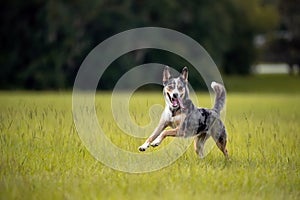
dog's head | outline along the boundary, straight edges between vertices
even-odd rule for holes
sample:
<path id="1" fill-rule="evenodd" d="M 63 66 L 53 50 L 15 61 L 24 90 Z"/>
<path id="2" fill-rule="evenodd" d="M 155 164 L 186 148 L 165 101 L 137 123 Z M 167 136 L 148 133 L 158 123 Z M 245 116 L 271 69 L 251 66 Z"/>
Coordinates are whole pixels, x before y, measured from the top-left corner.
<path id="1" fill-rule="evenodd" d="M 185 99 L 189 98 L 188 81 L 188 71 L 187 67 L 184 67 L 181 74 L 176 78 L 171 77 L 170 71 L 168 66 L 166 66 L 163 73 L 163 83 L 164 87 L 163 91 L 165 100 L 167 104 L 171 109 L 184 108 L 184 107 L 183 103 Z"/>

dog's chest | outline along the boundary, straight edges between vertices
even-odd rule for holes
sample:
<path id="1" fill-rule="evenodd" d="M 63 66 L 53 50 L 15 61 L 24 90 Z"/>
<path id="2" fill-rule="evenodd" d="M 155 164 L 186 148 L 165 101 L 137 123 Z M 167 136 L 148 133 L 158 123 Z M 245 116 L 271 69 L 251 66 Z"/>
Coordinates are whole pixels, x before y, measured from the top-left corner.
<path id="1" fill-rule="evenodd" d="M 170 122 L 170 126 L 173 128 L 177 128 L 175 127 L 179 126 L 182 121 L 183 119 L 184 121 L 185 115 L 183 114 L 177 114 L 179 115 L 171 116 Z"/>

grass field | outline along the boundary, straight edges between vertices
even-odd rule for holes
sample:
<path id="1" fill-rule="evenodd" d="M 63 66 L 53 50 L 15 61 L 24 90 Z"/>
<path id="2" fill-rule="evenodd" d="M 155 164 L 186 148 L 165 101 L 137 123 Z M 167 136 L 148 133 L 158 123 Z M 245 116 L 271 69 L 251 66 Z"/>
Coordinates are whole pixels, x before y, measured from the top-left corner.
<path id="1" fill-rule="evenodd" d="M 0 92 L 0 199 L 300 199 L 300 123 L 300 78 L 286 76 L 278 79 L 271 77 L 260 80 L 253 78 L 245 83 L 239 78 L 226 78 L 225 82 L 229 88 L 227 103 L 226 124 L 229 135 L 228 148 L 230 159 L 226 161 L 218 149 L 214 148 L 208 156 L 203 159 L 197 157 L 191 146 L 183 156 L 170 166 L 155 172 L 139 174 L 133 174 L 116 171 L 105 166 L 93 158 L 83 145 L 76 132 L 72 116 L 72 101 L 70 92 Z M 98 93 L 97 98 L 97 112 L 99 119 L 114 143 L 135 152 L 143 140 L 123 136 L 110 117 L 108 106 L 110 96 L 106 93 Z M 137 93 L 131 103 L 132 114 L 135 119 L 142 124 L 148 121 L 148 105 L 155 103 L 164 103 L 160 93 Z M 201 106 L 210 107 L 210 100 L 208 95 L 200 92 L 198 96 L 201 102 Z M 282 81 L 282 86 L 276 80 Z M 240 81 L 240 85 L 233 87 Z M 248 93 L 241 93 L 244 89 Z"/>

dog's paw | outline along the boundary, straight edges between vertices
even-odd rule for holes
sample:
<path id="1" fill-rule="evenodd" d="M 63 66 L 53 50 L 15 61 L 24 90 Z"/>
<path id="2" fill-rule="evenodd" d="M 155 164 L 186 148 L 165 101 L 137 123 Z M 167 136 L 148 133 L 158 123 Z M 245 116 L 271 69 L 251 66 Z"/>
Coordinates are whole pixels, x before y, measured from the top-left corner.
<path id="1" fill-rule="evenodd" d="M 160 145 L 161 141 L 161 139 L 160 138 L 156 138 L 151 144 L 152 147 L 156 147 Z"/>
<path id="2" fill-rule="evenodd" d="M 143 152 L 144 151 L 147 149 L 142 146 L 141 145 L 138 149 L 138 150 Z"/>
<path id="3" fill-rule="evenodd" d="M 145 151 L 146 151 L 146 150 L 149 146 L 149 144 L 144 144 L 142 145 L 137 149 L 142 152 Z"/>
<path id="4" fill-rule="evenodd" d="M 152 148 L 153 147 L 155 147 L 159 146 L 159 143 L 151 143 Z"/>

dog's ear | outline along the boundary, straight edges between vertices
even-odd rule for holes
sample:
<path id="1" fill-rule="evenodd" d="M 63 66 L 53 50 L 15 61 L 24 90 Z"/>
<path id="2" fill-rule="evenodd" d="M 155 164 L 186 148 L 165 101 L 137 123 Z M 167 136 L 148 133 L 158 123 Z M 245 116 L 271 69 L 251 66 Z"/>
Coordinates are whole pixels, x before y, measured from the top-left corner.
<path id="1" fill-rule="evenodd" d="M 170 74 L 169 67 L 167 66 L 165 66 L 163 73 L 163 85 L 165 85 L 167 83 L 171 76 Z"/>
<path id="2" fill-rule="evenodd" d="M 188 68 L 185 66 L 182 70 L 182 74 L 181 75 L 183 79 L 187 82 L 188 80 Z"/>

